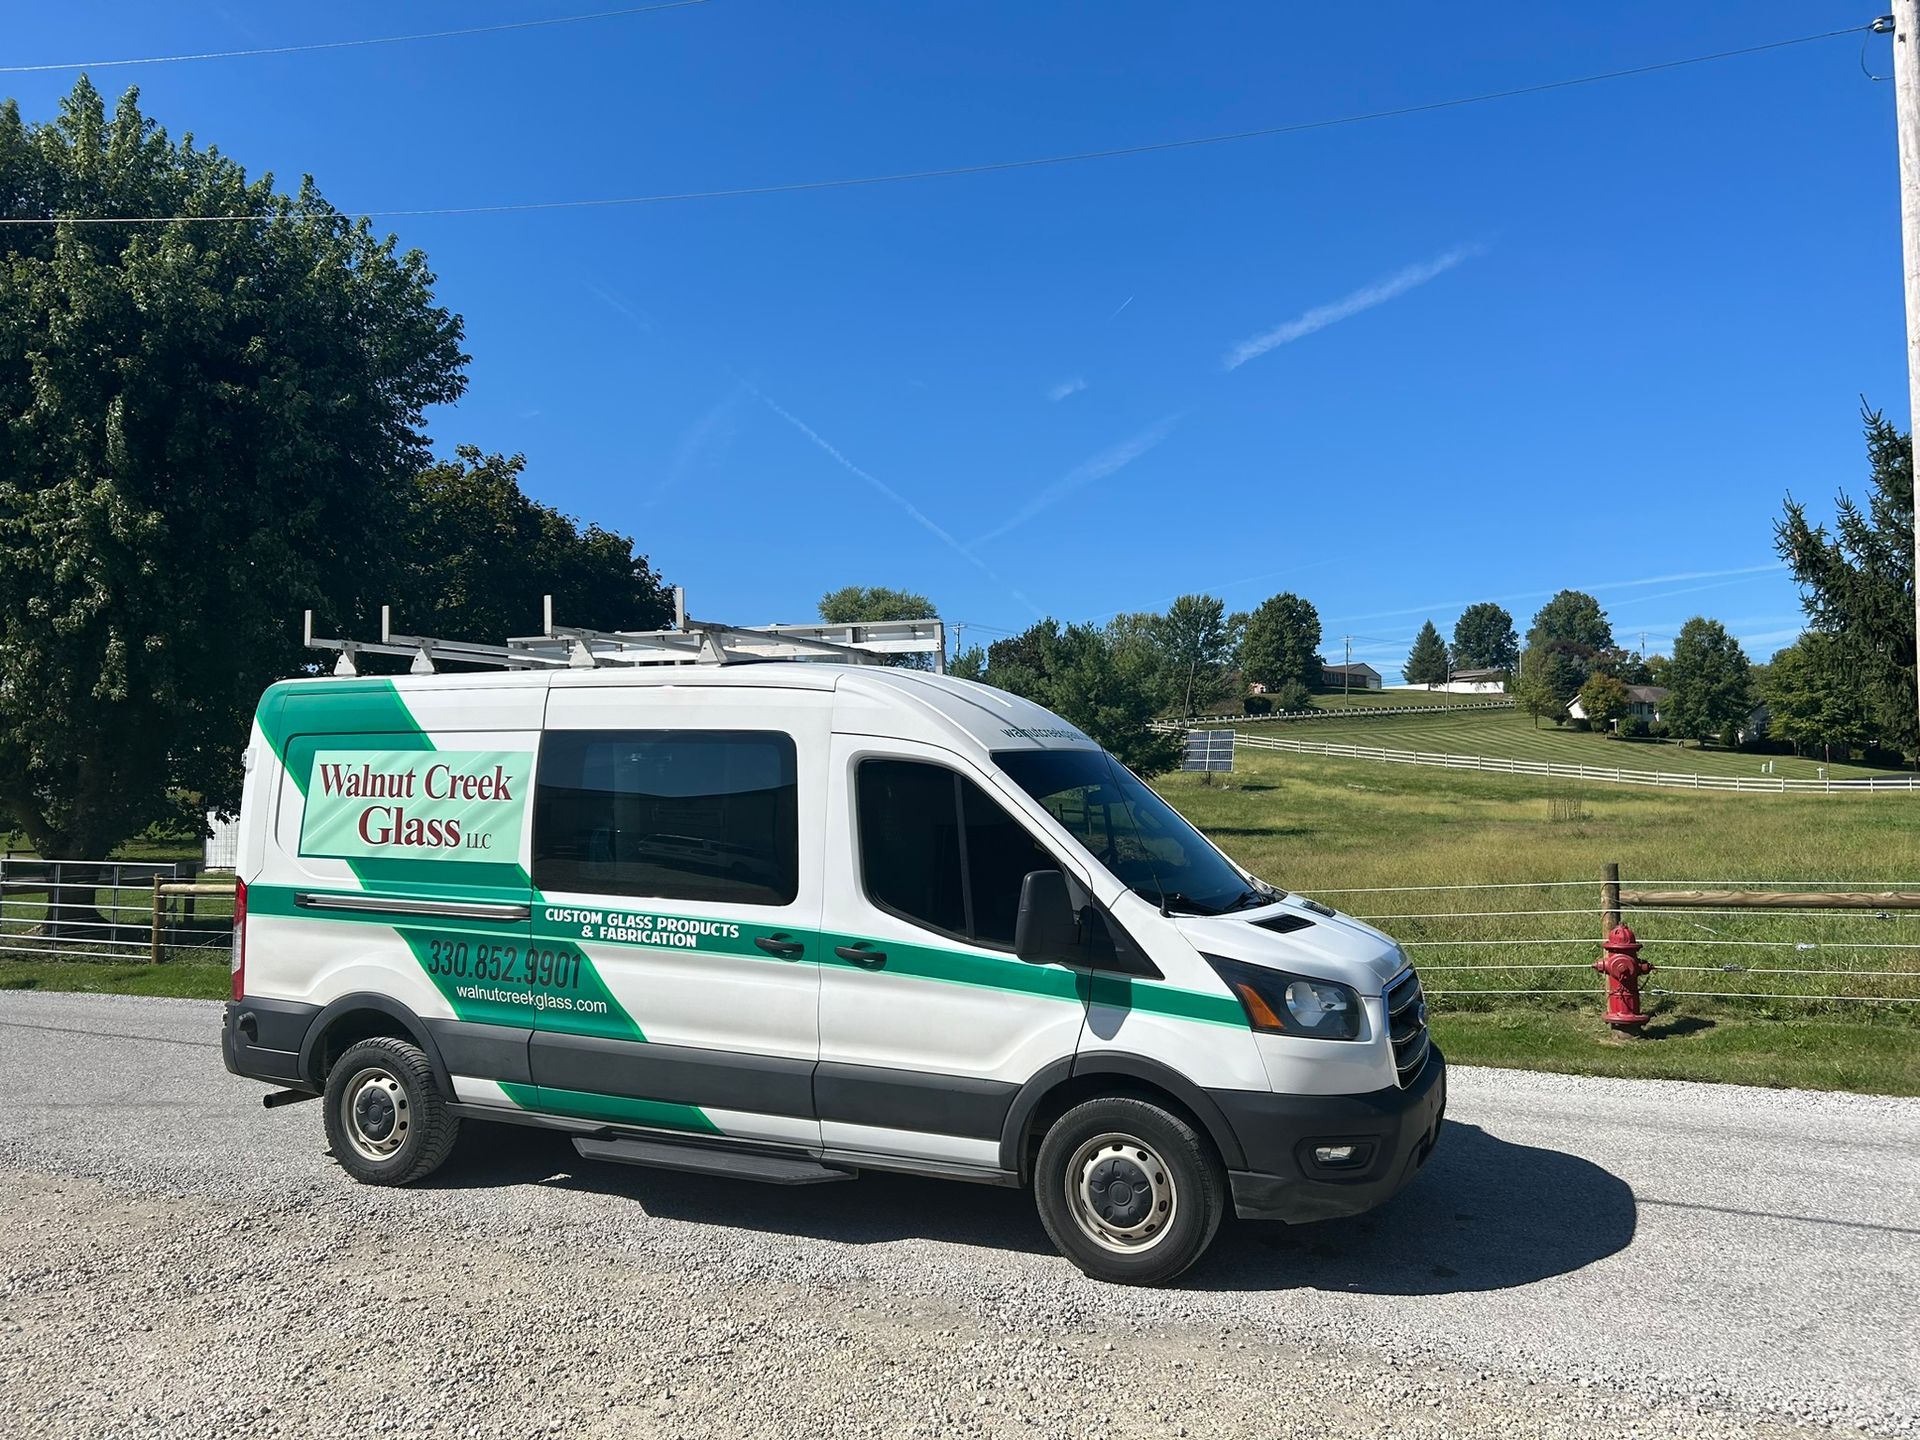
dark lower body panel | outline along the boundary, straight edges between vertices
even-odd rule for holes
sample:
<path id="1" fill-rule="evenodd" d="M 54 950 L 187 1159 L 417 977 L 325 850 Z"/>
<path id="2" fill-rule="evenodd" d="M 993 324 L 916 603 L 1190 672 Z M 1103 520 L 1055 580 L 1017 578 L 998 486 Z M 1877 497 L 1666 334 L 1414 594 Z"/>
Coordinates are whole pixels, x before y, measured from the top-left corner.
<path id="1" fill-rule="evenodd" d="M 225 1005 L 222 1028 L 222 1055 L 225 1068 L 234 1075 L 301 1088 L 311 1088 L 302 1078 L 300 1060 L 302 1046 L 312 1022 L 321 1013 L 321 1006 L 304 1003 L 251 998 Z"/>
<path id="2" fill-rule="evenodd" d="M 1302 1222 L 1356 1215 L 1384 1203 L 1405 1186 L 1425 1163 L 1436 1144 L 1446 1105 L 1446 1065 L 1436 1048 L 1412 1085 L 1355 1096 L 1300 1096 L 1238 1091 L 1208 1091 L 1225 1115 L 1245 1153 L 1248 1168 L 1229 1172 L 1235 1211 L 1242 1218 Z M 1343 1165 L 1316 1161 L 1316 1148 L 1354 1146 L 1353 1155 Z"/>

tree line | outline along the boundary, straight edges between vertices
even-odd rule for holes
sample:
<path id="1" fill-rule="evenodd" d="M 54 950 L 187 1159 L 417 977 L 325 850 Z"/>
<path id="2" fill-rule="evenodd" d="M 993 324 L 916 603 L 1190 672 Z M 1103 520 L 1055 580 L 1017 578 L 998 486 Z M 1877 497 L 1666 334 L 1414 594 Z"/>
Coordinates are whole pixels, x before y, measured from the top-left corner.
<path id="1" fill-rule="evenodd" d="M 435 301 L 427 260 L 339 214 L 308 179 L 290 196 L 189 137 L 176 142 L 144 115 L 132 90 L 113 108 L 82 78 L 49 123 L 26 125 L 13 101 L 0 106 L 0 217 L 219 215 L 250 219 L 153 225 L 13 225 L 0 234 L 0 751 L 0 813 L 46 857 L 99 857 L 152 823 L 199 825 L 201 805 L 234 806 L 249 718 L 264 686 L 309 665 L 294 623 L 310 607 L 330 629 L 365 633 L 386 601 L 410 630 L 496 635 L 536 630 L 545 591 L 580 625 L 650 626 L 670 617 L 666 587 L 629 537 L 574 521 L 524 494 L 522 457 L 460 447 L 449 461 L 431 456 L 423 412 L 459 398 L 466 386 L 462 320 Z"/>

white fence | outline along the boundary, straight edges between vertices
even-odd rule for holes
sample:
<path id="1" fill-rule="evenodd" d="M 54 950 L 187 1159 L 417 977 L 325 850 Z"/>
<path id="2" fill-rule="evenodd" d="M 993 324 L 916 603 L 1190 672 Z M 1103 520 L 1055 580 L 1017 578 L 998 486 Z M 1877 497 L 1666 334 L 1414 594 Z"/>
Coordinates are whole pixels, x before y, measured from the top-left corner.
<path id="1" fill-rule="evenodd" d="M 1240 746 L 1321 756 L 1539 777 L 1562 778 L 1645 786 L 1723 791 L 1780 793 L 1793 792 L 1851 793 L 1906 792 L 1920 791 L 1920 774 L 1848 779 L 1794 779 L 1772 776 L 1720 776 L 1596 766 L 1484 756 L 1470 756 L 1241 734 L 1235 743 Z"/>
<path id="2" fill-rule="evenodd" d="M 1489 710 L 1513 710 L 1516 704 L 1510 697 L 1493 700 L 1418 706 L 1372 706 L 1278 711 L 1264 714 L 1221 714 L 1197 715 L 1182 723 L 1196 726 L 1272 722 L 1307 722 L 1322 720 L 1456 713 Z"/>

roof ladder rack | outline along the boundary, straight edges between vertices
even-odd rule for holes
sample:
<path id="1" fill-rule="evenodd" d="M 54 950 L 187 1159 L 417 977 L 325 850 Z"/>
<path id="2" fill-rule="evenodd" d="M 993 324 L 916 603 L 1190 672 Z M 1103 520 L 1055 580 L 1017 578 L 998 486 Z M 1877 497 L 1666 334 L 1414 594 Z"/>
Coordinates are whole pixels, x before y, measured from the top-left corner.
<path id="1" fill-rule="evenodd" d="M 688 618 L 682 588 L 674 587 L 675 623 L 672 628 L 647 631 L 611 631 L 556 624 L 551 594 L 543 598 L 543 634 L 508 638 L 502 645 L 394 632 L 390 606 L 382 606 L 379 641 L 315 636 L 312 610 L 305 613 L 304 642 L 307 649 L 338 652 L 332 674 L 349 677 L 358 673 L 357 656 L 376 654 L 410 659 L 411 674 L 435 673 L 441 661 L 509 669 L 593 668 L 611 666 L 705 665 L 768 660 L 806 660 L 877 665 L 896 655 L 932 654 L 936 670 L 945 672 L 945 624 L 936 618 L 833 624 L 776 624 L 750 628 Z"/>

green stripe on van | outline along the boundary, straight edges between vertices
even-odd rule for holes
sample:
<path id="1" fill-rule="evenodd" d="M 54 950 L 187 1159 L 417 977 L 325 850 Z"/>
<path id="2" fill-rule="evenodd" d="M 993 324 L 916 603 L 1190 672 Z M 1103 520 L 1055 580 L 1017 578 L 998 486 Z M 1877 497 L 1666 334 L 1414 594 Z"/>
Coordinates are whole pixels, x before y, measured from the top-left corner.
<path id="1" fill-rule="evenodd" d="M 713 1135 L 724 1134 L 697 1106 L 503 1082 L 500 1089 L 520 1108 L 580 1119 Z"/>

